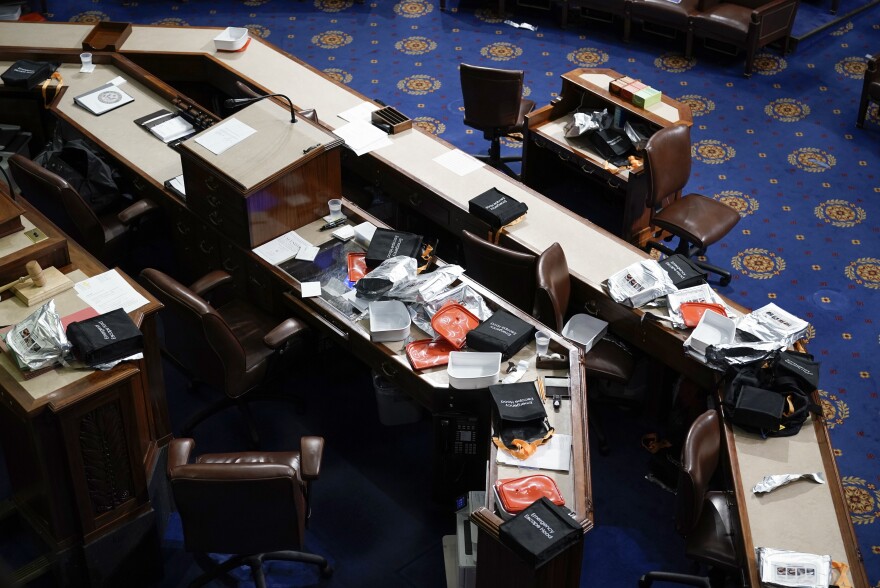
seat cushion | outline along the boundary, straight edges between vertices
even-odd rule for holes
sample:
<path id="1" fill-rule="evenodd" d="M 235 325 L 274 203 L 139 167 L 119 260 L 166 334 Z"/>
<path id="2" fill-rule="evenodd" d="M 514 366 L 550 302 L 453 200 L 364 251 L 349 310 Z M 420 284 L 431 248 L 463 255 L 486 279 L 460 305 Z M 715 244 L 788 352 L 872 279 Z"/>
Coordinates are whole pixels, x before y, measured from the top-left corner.
<path id="1" fill-rule="evenodd" d="M 678 4 L 665 0 L 635 0 L 631 5 L 630 11 L 632 17 L 673 27 L 680 30 L 687 30 L 689 16 L 696 12 L 698 0 L 682 0 Z"/>
<path id="2" fill-rule="evenodd" d="M 746 7 L 727 2 L 722 2 L 704 12 L 698 12 L 692 16 L 691 22 L 695 34 L 702 37 L 708 37 L 743 45 L 747 38 L 752 10 Z"/>
<path id="3" fill-rule="evenodd" d="M 585 356 L 584 361 L 586 376 L 612 380 L 617 382 L 624 383 L 630 379 L 634 366 L 634 361 L 631 355 L 617 344 L 604 339 L 599 339 Z"/>
<path id="4" fill-rule="evenodd" d="M 701 516 L 692 532 L 686 537 L 686 557 L 704 562 L 712 566 L 716 566 L 728 569 L 736 569 L 738 566 L 735 543 L 735 521 L 728 503 L 728 495 L 723 492 L 711 491 L 706 494 Z"/>
<path id="5" fill-rule="evenodd" d="M 246 301 L 235 299 L 215 310 L 220 314 L 231 330 L 235 338 L 243 348 L 245 355 L 245 369 L 249 379 L 253 385 L 259 382 L 266 373 L 267 364 L 266 359 L 275 352 L 263 342 L 264 336 L 268 333 L 280 322 L 261 311 Z M 249 389 L 250 385 L 243 388 Z"/>
<path id="6" fill-rule="evenodd" d="M 705 248 L 723 238 L 737 223 L 740 219 L 739 213 L 725 204 L 698 194 L 690 194 L 677 200 L 664 208 L 654 216 L 653 221 L 655 225 L 676 235 L 701 248 Z"/>
<path id="7" fill-rule="evenodd" d="M 108 247 L 110 245 L 127 232 L 127 227 L 119 221 L 115 213 L 106 215 L 100 217 L 100 222 L 103 227 L 105 236 L 105 242 Z"/>

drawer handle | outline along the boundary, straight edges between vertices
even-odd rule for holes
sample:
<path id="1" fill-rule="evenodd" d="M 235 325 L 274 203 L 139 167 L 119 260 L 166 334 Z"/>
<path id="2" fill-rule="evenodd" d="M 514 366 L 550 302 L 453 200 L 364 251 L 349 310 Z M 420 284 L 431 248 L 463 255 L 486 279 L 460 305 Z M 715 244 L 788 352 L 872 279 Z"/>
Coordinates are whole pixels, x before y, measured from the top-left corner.
<path id="1" fill-rule="evenodd" d="M 588 166 L 587 164 L 582 164 L 580 167 L 582 171 L 586 174 L 593 174 L 595 171 L 595 167 Z"/>
<path id="2" fill-rule="evenodd" d="M 223 222 L 223 218 L 219 211 L 215 210 L 207 215 L 210 222 L 216 226 L 220 226 Z"/>
<path id="3" fill-rule="evenodd" d="M 204 182 L 206 187 L 211 191 L 216 191 L 219 186 L 219 181 L 216 177 L 212 175 L 205 176 Z"/>
<path id="4" fill-rule="evenodd" d="M 409 198 L 409 201 L 412 206 L 417 207 L 421 205 L 422 203 L 422 196 L 417 193 L 412 193 Z"/>
<path id="5" fill-rule="evenodd" d="M 179 234 L 183 235 L 187 235 L 191 232 L 192 228 L 187 224 L 181 221 L 176 222 L 176 227 Z"/>
<path id="6" fill-rule="evenodd" d="M 223 269 L 229 273 L 234 273 L 238 270 L 239 266 L 233 259 L 227 258 L 223 260 Z"/>
<path id="7" fill-rule="evenodd" d="M 132 180 L 132 184 L 137 191 L 143 191 L 146 185 L 142 178 L 136 175 Z"/>
<path id="8" fill-rule="evenodd" d="M 533 143 L 538 147 L 543 148 L 546 144 L 546 143 L 543 139 L 536 136 L 533 140 Z"/>
<path id="9" fill-rule="evenodd" d="M 613 179 L 609 179 L 607 182 L 608 186 L 609 186 L 614 189 L 616 189 L 620 188 L 621 184 L 617 181 Z"/>
<path id="10" fill-rule="evenodd" d="M 208 194 L 206 197 L 207 202 L 213 207 L 218 207 L 219 203 L 219 199 L 216 195 L 212 194 Z"/>
<path id="11" fill-rule="evenodd" d="M 212 253 L 214 249 L 214 245 L 206 240 L 202 239 L 199 244 L 199 248 L 203 253 L 208 254 Z"/>

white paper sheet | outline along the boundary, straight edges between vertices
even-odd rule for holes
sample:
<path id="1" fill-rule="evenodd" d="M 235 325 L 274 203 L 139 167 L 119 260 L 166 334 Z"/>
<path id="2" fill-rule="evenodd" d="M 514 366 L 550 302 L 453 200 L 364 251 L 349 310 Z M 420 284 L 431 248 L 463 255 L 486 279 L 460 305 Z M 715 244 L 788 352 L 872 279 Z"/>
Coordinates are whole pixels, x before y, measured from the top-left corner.
<path id="1" fill-rule="evenodd" d="M 317 297 L 321 295 L 321 286 L 320 282 L 302 282 L 301 285 L 302 298 Z"/>
<path id="2" fill-rule="evenodd" d="M 314 261 L 314 260 L 319 252 L 319 247 L 309 245 L 305 245 L 299 249 L 295 257 L 298 260 L 310 261 Z"/>
<path id="3" fill-rule="evenodd" d="M 352 108 L 346 110 L 336 115 L 340 118 L 348 122 L 362 121 L 365 122 L 370 123 L 371 119 L 371 113 L 379 109 L 378 106 L 370 102 L 365 101 L 360 104 Z"/>
<path id="4" fill-rule="evenodd" d="M 98 312 L 102 314 L 121 308 L 126 312 L 130 312 L 150 302 L 136 291 L 114 268 L 110 270 L 77 283 L 73 286 L 79 297 Z"/>
<path id="5" fill-rule="evenodd" d="M 275 265 L 282 263 L 297 256 L 300 250 L 306 247 L 312 247 L 311 243 L 298 234 L 294 231 L 290 231 L 254 249 L 253 252 L 269 263 Z"/>
<path id="6" fill-rule="evenodd" d="M 202 135 L 194 140 L 213 153 L 219 155 L 256 132 L 256 130 L 235 118 L 230 118 L 224 122 L 214 126 Z"/>
<path id="7" fill-rule="evenodd" d="M 497 452 L 497 463 L 524 468 L 553 470 L 566 472 L 570 470 L 571 456 L 571 435 L 555 433 L 551 439 L 543 445 L 539 446 L 534 454 L 525 460 L 521 460 L 501 450 Z"/>
<path id="8" fill-rule="evenodd" d="M 368 122 L 360 121 L 353 121 L 333 131 L 338 136 L 343 139 L 348 147 L 350 148 L 359 156 L 363 154 L 392 144 L 388 135 Z"/>
<path id="9" fill-rule="evenodd" d="M 345 225 L 332 233 L 332 236 L 342 241 L 346 241 L 354 237 L 355 234 L 354 227 L 349 225 Z"/>
<path id="10" fill-rule="evenodd" d="M 435 158 L 432 160 L 460 176 L 466 175 L 484 166 L 483 162 L 469 155 L 458 149 L 453 149 Z"/>

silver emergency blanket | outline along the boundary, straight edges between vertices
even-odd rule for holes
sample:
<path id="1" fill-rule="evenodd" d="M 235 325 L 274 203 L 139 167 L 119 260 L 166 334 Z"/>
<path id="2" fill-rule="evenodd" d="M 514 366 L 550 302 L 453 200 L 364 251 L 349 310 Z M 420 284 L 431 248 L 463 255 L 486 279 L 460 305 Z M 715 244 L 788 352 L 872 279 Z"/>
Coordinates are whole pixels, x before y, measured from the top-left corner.
<path id="1" fill-rule="evenodd" d="M 564 136 L 570 138 L 578 137 L 597 130 L 608 128 L 610 125 L 610 118 L 607 109 L 600 111 L 596 111 L 589 113 L 575 112 L 570 121 L 564 126 Z"/>
<path id="2" fill-rule="evenodd" d="M 707 284 L 702 284 L 695 286 L 667 294 L 667 306 L 669 319 L 673 326 L 677 328 L 686 328 L 680 309 L 682 303 L 691 302 L 702 302 L 719 304 L 727 308 L 722 298 Z"/>
<path id="3" fill-rule="evenodd" d="M 482 321 L 486 320 L 493 314 L 486 304 L 481 295 L 466 284 L 461 284 L 439 294 L 432 299 L 407 305 L 414 324 L 421 329 L 432 338 L 436 338 L 436 334 L 431 326 L 431 319 L 442 306 L 451 301 L 460 304 Z"/>
<path id="4" fill-rule="evenodd" d="M 648 259 L 630 265 L 608 278 L 603 284 L 611 297 L 617 302 L 635 308 L 640 307 L 656 299 L 678 290 L 667 273 L 656 260 Z"/>
<path id="5" fill-rule="evenodd" d="M 755 551 L 758 564 L 760 579 L 763 586 L 808 588 L 828 588 L 831 574 L 831 559 L 829 555 L 820 555 L 776 549 L 767 547 L 757 547 Z"/>
<path id="6" fill-rule="evenodd" d="M 56 311 L 54 298 L 40 307 L 33 313 L 16 325 L 5 335 L 6 344 L 15 355 L 20 367 L 35 370 L 61 362 L 65 356 L 70 352 L 72 347 L 67 338 L 59 316 Z"/>
<path id="7" fill-rule="evenodd" d="M 395 299 L 407 302 L 415 302 L 419 300 L 431 300 L 446 290 L 448 286 L 464 273 L 464 269 L 457 265 L 448 265 L 442 267 L 438 267 L 434 271 L 413 276 L 409 276 L 395 283 L 391 290 L 384 297 Z"/>
<path id="8" fill-rule="evenodd" d="M 777 343 L 779 349 L 784 349 L 792 345 L 806 334 L 810 324 L 782 309 L 774 303 L 770 303 L 744 316 L 737 324 L 737 329 L 748 337 L 752 337 L 758 341 Z"/>
<path id="9" fill-rule="evenodd" d="M 806 480 L 821 484 L 825 484 L 825 478 L 823 472 L 813 472 L 815 473 L 767 475 L 752 488 L 752 492 L 756 494 L 761 494 L 768 493 L 782 486 L 801 480 Z"/>

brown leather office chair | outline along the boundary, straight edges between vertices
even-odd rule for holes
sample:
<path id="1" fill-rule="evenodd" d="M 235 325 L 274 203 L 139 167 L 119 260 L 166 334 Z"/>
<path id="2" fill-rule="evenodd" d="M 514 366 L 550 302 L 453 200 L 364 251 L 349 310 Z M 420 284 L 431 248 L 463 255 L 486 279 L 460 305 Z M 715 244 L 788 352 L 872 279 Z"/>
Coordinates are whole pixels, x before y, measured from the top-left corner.
<path id="1" fill-rule="evenodd" d="M 627 5 L 630 20 L 641 21 L 643 29 L 647 32 L 667 37 L 674 37 L 676 33 L 681 32 L 685 37 L 685 57 L 690 58 L 692 54 L 693 38 L 689 19 L 696 10 L 699 0 L 682 0 L 678 2 L 671 2 L 667 0 L 630 0 Z"/>
<path id="2" fill-rule="evenodd" d="M 538 256 L 536 267 L 537 287 L 533 315 L 544 323 L 560 333 L 564 330 L 565 323 L 568 316 L 571 287 L 570 275 L 564 251 L 558 243 L 554 243 Z M 596 341 L 584 358 L 585 371 L 588 378 L 624 384 L 631 379 L 635 365 L 632 355 L 626 350 L 610 340 L 604 338 Z M 613 403 L 632 408 L 639 403 L 639 399 L 625 400 L 621 398 L 611 398 L 602 395 L 602 387 L 588 384 L 587 389 L 592 405 L 588 413 L 590 424 L 599 444 L 600 453 L 604 455 L 609 452 L 608 442 L 599 422 L 596 412 L 596 403 Z"/>
<path id="3" fill-rule="evenodd" d="M 301 438 L 300 451 L 205 454 L 189 464 L 190 455 L 195 444 L 192 438 L 174 439 L 169 446 L 167 473 L 176 507 L 181 519 L 186 550 L 203 556 L 208 553 L 236 554 L 193 581 L 189 586 L 201 586 L 232 569 L 244 565 L 249 566 L 257 587 L 266 587 L 262 564 L 266 560 L 299 561 L 318 565 L 323 577 L 332 575 L 332 569 L 324 557 L 303 551 L 305 530 L 310 512 L 309 499 L 311 483 L 319 478 L 324 442 L 323 437 L 307 436 Z"/>
<path id="4" fill-rule="evenodd" d="M 223 395 L 195 415 L 180 429 L 184 435 L 189 435 L 194 427 L 207 418 L 231 406 L 235 406 L 244 414 L 253 446 L 259 442 L 255 425 L 247 401 L 265 398 L 296 401 L 297 398 L 269 394 L 269 387 L 283 371 L 282 367 L 300 351 L 307 328 L 302 322 L 290 317 L 280 322 L 243 299 L 228 295 L 233 279 L 228 273 L 218 270 L 212 271 L 187 287 L 156 269 L 148 268 L 140 273 L 142 283 L 163 305 L 164 349 L 167 355 L 195 383 L 203 383 Z"/>
<path id="5" fill-rule="evenodd" d="M 676 531 L 685 538 L 687 556 L 696 562 L 709 566 L 711 578 L 739 573 L 740 568 L 736 544 L 737 521 L 731 493 L 721 490 L 710 490 L 710 483 L 720 463 L 722 435 L 721 421 L 717 411 L 712 409 L 698 416 L 690 428 L 683 444 L 676 500 L 675 523 Z M 659 572 L 651 572 L 642 577 L 639 583 L 641 588 L 647 588 L 654 581 L 664 581 L 670 574 Z M 671 574 L 678 581 L 693 577 Z M 693 585 L 707 585 L 688 582 L 681 582 Z"/>
<path id="6" fill-rule="evenodd" d="M 862 128 L 864 124 L 870 102 L 880 103 L 880 67 L 877 66 L 880 64 L 880 58 L 868 55 L 867 58 L 867 65 L 864 77 L 857 120 L 857 127 Z"/>
<path id="7" fill-rule="evenodd" d="M 466 273 L 484 286 L 525 312 L 531 314 L 534 304 L 537 284 L 534 278 L 537 258 L 534 254 L 518 252 L 489 242 L 466 230 L 462 230 L 462 242 Z"/>
<path id="8" fill-rule="evenodd" d="M 127 242 L 132 232 L 147 215 L 159 207 L 149 199 L 142 199 L 131 204 L 123 210 L 100 215 L 96 214 L 89 205 L 72 186 L 60 176 L 19 154 L 9 157 L 9 167 L 22 196 L 45 214 L 93 255 L 109 266 L 116 265 L 127 249 Z"/>
<path id="9" fill-rule="evenodd" d="M 757 50 L 781 39 L 783 43 L 783 54 L 788 54 L 790 35 L 800 0 L 700 0 L 697 9 L 689 18 L 693 36 L 730 45 L 738 49 L 745 49 L 746 55 L 744 75 L 749 78 L 752 74 L 754 58 Z"/>
<path id="10" fill-rule="evenodd" d="M 647 142 L 645 164 L 649 182 L 649 195 L 647 204 L 652 210 L 652 224 L 662 230 L 680 238 L 675 252 L 658 242 L 648 242 L 648 248 L 658 249 L 668 255 L 680 253 L 688 257 L 705 254 L 706 248 L 723 238 L 740 220 L 739 213 L 727 205 L 698 194 L 690 194 L 682 197 L 681 193 L 689 178 L 691 167 L 691 147 L 689 126 L 674 125 L 657 131 Z M 731 275 L 729 271 L 700 260 L 693 260 L 702 268 L 721 276 L 720 284 L 724 286 L 730 283 Z"/>
<path id="11" fill-rule="evenodd" d="M 507 70 L 460 64 L 460 78 L 464 103 L 464 124 L 483 132 L 484 138 L 490 141 L 489 154 L 474 156 L 513 177 L 518 175 L 505 163 L 515 161 L 521 161 L 522 157 L 509 156 L 501 157 L 501 138 L 525 131 L 525 115 L 534 108 L 536 102 L 522 97 L 524 73 L 520 70 Z"/>

